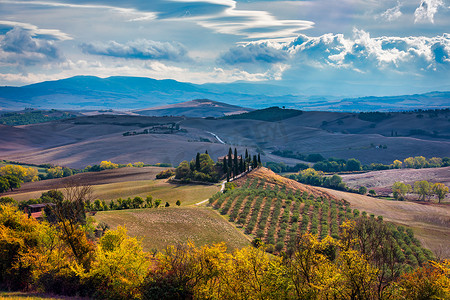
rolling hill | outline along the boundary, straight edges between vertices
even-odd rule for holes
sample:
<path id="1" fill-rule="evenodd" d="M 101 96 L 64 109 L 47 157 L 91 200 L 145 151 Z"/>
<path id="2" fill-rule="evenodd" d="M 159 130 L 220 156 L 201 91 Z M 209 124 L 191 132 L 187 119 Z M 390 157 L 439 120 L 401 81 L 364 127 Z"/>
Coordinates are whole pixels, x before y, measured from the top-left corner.
<path id="1" fill-rule="evenodd" d="M 133 112 L 140 115 L 153 116 L 181 116 L 202 118 L 207 117 L 220 117 L 253 111 L 255 109 L 246 108 L 206 99 L 198 99 L 190 101 L 175 104 L 157 107 L 135 110 Z"/>
<path id="2" fill-rule="evenodd" d="M 364 206 L 354 202 L 351 194 L 332 191 L 308 186 L 277 175 L 265 168 L 259 168 L 237 180 L 237 188 L 226 193 L 214 195 L 210 200 L 211 206 L 251 237 L 260 239 L 267 244 L 272 245 L 269 249 L 275 252 L 286 250 L 289 245 L 295 242 L 298 236 L 307 232 L 317 235 L 322 239 L 329 235 L 335 238 L 339 238 L 342 229 L 340 225 L 349 220 L 357 219 L 360 215 L 370 217 L 365 213 L 376 213 L 383 216 L 385 210 L 373 210 L 369 203 Z M 405 228 L 388 224 L 396 241 L 396 260 L 414 266 L 424 263 L 434 256 L 429 250 L 422 248 L 420 241 L 414 237 L 414 233 L 405 233 Z M 422 231 L 412 219 L 407 220 L 401 217 L 397 218 L 389 213 L 389 220 L 393 222 L 399 221 L 402 225 L 413 225 L 415 230 L 434 250 L 438 250 L 431 241 L 448 237 L 445 233 L 448 223 L 445 219 L 446 210 L 426 208 L 419 211 L 423 212 L 427 211 L 443 223 L 438 225 L 434 224 L 436 230 L 440 230 L 442 234 L 427 238 L 428 227 Z M 397 205 L 397 210 L 406 216 L 409 212 L 415 210 Z M 449 243 L 440 241 L 445 248 Z M 372 207 L 376 207 L 379 203 L 374 203 Z M 382 222 L 382 218 L 378 217 L 378 221 Z"/>
<path id="3" fill-rule="evenodd" d="M 283 162 L 294 165 L 299 160 L 277 156 L 271 153 L 276 150 L 288 150 L 305 154 L 320 153 L 325 157 L 348 158 L 357 158 L 363 163 L 391 163 L 396 159 L 402 160 L 409 156 L 443 157 L 450 156 L 450 125 L 449 121 L 450 111 L 446 111 L 426 113 L 422 112 L 391 113 L 389 118 L 378 121 L 361 120 L 358 114 L 330 112 L 304 112 L 295 116 L 288 114 L 279 121 L 243 119 L 214 119 L 179 117 L 158 117 L 119 115 L 106 115 L 84 116 L 49 122 L 15 127 L 0 125 L 0 158 L 36 164 L 49 163 L 78 168 L 83 168 L 87 165 L 97 164 L 103 160 L 109 160 L 119 163 L 142 161 L 149 164 L 166 163 L 177 165 L 183 160 L 190 160 L 198 152 L 208 151 L 214 160 L 228 152 L 229 147 L 236 147 L 241 154 L 247 149 L 253 153 L 259 152 L 263 161 Z M 169 124 L 175 124 L 181 129 L 172 132 L 154 131 L 157 126 L 173 126 Z"/>

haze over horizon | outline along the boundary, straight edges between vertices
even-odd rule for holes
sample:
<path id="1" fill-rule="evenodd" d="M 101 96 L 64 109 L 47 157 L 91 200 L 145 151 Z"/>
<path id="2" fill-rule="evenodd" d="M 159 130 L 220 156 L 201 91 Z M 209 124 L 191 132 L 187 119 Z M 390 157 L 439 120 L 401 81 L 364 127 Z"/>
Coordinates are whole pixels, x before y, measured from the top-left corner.
<path id="1" fill-rule="evenodd" d="M 450 90 L 450 8 L 448 0 L 385 0 L 379 1 L 363 0 L 353 1 L 313 0 L 309 1 L 243 0 L 157 0 L 150 1 L 61 0 L 0 0 L 0 85 L 19 86 L 50 80 L 56 80 L 78 75 L 89 75 L 101 77 L 118 76 L 132 76 L 174 80 L 193 83 L 263 82 L 286 87 L 300 94 L 346 96 L 377 96 L 398 95 Z"/>

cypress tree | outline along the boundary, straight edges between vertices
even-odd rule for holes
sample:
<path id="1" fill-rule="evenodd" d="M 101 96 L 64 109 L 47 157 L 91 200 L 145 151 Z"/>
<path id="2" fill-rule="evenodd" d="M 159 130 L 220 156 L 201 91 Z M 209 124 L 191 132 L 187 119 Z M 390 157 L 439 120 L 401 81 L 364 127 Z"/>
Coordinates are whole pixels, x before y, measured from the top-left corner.
<path id="1" fill-rule="evenodd" d="M 243 173 L 245 171 L 245 167 L 242 156 L 241 156 L 239 165 L 239 169 L 240 173 Z"/>
<path id="2" fill-rule="evenodd" d="M 253 169 L 257 167 L 257 156 L 255 155 L 253 155 L 253 160 L 252 167 Z"/>
<path id="3" fill-rule="evenodd" d="M 234 158 L 233 162 L 234 166 L 234 176 L 237 176 L 238 174 L 238 167 L 239 169 L 237 154 L 237 150 L 235 147 L 234 152 Z"/>
<path id="4" fill-rule="evenodd" d="M 258 152 L 258 165 L 261 166 L 262 166 L 260 155 Z"/>
<path id="5" fill-rule="evenodd" d="M 198 172 L 200 169 L 200 153 L 197 153 L 196 157 L 195 168 Z"/>
<path id="6" fill-rule="evenodd" d="M 231 172 L 232 168 L 232 162 L 233 164 L 232 156 L 232 150 L 230 146 L 228 156 L 228 168 Z"/>
<path id="7" fill-rule="evenodd" d="M 207 150 L 205 150 L 205 154 L 209 154 Z"/>
<path id="8" fill-rule="evenodd" d="M 223 169 L 224 173 L 227 173 L 228 175 L 228 166 L 226 157 L 224 157 L 223 164 Z"/>

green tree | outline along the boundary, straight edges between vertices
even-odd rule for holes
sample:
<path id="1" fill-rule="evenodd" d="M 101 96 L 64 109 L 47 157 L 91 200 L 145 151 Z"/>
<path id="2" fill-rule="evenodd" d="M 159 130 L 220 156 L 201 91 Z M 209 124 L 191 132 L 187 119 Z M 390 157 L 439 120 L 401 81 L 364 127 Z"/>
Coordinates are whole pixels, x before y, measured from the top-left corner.
<path id="1" fill-rule="evenodd" d="M 156 207 L 157 209 L 160 205 L 162 201 L 161 199 L 156 199 L 154 202 L 155 209 Z"/>
<path id="2" fill-rule="evenodd" d="M 358 192 L 363 195 L 365 195 L 367 192 L 367 188 L 363 186 L 361 186 L 360 188 L 359 186 Z"/>
<path id="3" fill-rule="evenodd" d="M 239 166 L 238 163 L 238 159 L 237 150 L 235 147 L 234 151 L 233 166 L 234 167 L 233 170 L 234 176 L 237 176 L 239 172 L 238 171 Z"/>
<path id="4" fill-rule="evenodd" d="M 407 184 L 405 184 L 402 182 L 395 182 L 392 187 L 392 190 L 394 198 L 399 200 L 403 200 L 406 194 L 412 191 L 411 185 Z"/>
<path id="5" fill-rule="evenodd" d="M 40 197 L 42 203 L 55 203 L 60 202 L 64 200 L 64 196 L 62 192 L 57 190 L 49 190 L 49 191 L 42 193 Z"/>
<path id="6" fill-rule="evenodd" d="M 414 158 L 413 157 L 409 157 L 403 160 L 405 161 L 403 162 L 406 168 L 414 168 L 415 166 L 414 162 Z"/>
<path id="7" fill-rule="evenodd" d="M 98 211 L 102 211 L 103 210 L 103 206 L 100 199 L 96 199 L 94 202 L 94 210 Z"/>
<path id="8" fill-rule="evenodd" d="M 10 190 L 13 191 L 13 189 L 17 189 L 21 187 L 21 185 L 23 182 L 20 178 L 14 175 L 7 175 L 2 177 L 8 181 L 8 182 Z"/>
<path id="9" fill-rule="evenodd" d="M 376 191 L 374 189 L 370 189 L 372 190 L 369 190 L 369 194 L 372 196 L 376 196 Z"/>
<path id="10" fill-rule="evenodd" d="M 417 156 L 415 157 L 414 158 L 414 168 L 420 169 L 421 168 L 427 167 L 428 163 L 425 157 L 421 156 Z"/>
<path id="11" fill-rule="evenodd" d="M 188 177 L 191 172 L 189 164 L 187 161 L 182 161 L 178 167 L 176 169 L 175 173 L 176 173 L 175 177 L 176 179 L 180 179 Z"/>
<path id="12" fill-rule="evenodd" d="M 228 174 L 228 165 L 226 156 L 225 155 L 223 162 L 223 172 L 226 174 Z"/>
<path id="13" fill-rule="evenodd" d="M 425 201 L 426 197 L 430 195 L 431 193 L 431 186 L 429 182 L 425 180 L 421 180 L 423 181 L 418 181 L 414 183 L 414 192 L 419 195 L 419 200 Z"/>
<path id="14" fill-rule="evenodd" d="M 447 193 L 449 193 L 449 188 L 443 184 L 441 183 L 435 183 L 432 187 L 432 189 L 433 193 L 437 195 L 439 203 L 444 199 Z"/>
<path id="15" fill-rule="evenodd" d="M 167 201 L 165 204 L 165 207 L 170 207 L 170 205 Z"/>
<path id="16" fill-rule="evenodd" d="M 0 177 L 0 193 L 2 193 L 8 191 L 10 188 L 9 182 L 6 178 L 2 177 Z"/>
<path id="17" fill-rule="evenodd" d="M 153 206 L 153 197 L 151 195 L 147 195 L 145 202 L 146 201 L 147 208 L 152 208 Z"/>
<path id="18" fill-rule="evenodd" d="M 197 153 L 195 163 L 195 169 L 198 171 L 200 171 L 200 153 Z"/>
<path id="19" fill-rule="evenodd" d="M 135 197 L 134 197 L 132 202 L 133 204 L 133 208 L 140 208 L 141 206 L 144 202 L 144 201 L 141 197 L 137 196 Z"/>
<path id="20" fill-rule="evenodd" d="M 346 164 L 346 170 L 349 171 L 360 171 L 361 169 L 361 165 L 360 161 L 353 158 L 351 159 L 349 159 Z"/>
<path id="21" fill-rule="evenodd" d="M 181 201 L 179 200 L 177 200 L 176 203 L 177 206 L 180 206 L 181 205 Z"/>

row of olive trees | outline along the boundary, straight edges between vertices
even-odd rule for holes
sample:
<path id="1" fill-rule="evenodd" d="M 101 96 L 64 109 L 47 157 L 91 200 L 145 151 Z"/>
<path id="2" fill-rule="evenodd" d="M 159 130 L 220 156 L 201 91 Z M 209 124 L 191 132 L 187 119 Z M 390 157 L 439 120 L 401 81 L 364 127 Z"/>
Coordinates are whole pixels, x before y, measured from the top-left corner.
<path id="1" fill-rule="evenodd" d="M 412 192 L 418 195 L 420 200 L 424 201 L 426 200 L 430 200 L 432 196 L 437 196 L 439 203 L 444 199 L 446 195 L 449 191 L 448 187 L 441 183 L 432 183 L 425 180 L 421 181 L 416 181 L 413 186 L 406 184 L 402 182 L 395 182 L 392 188 L 392 192 L 394 197 L 398 200 L 404 200 L 407 194 Z"/>

